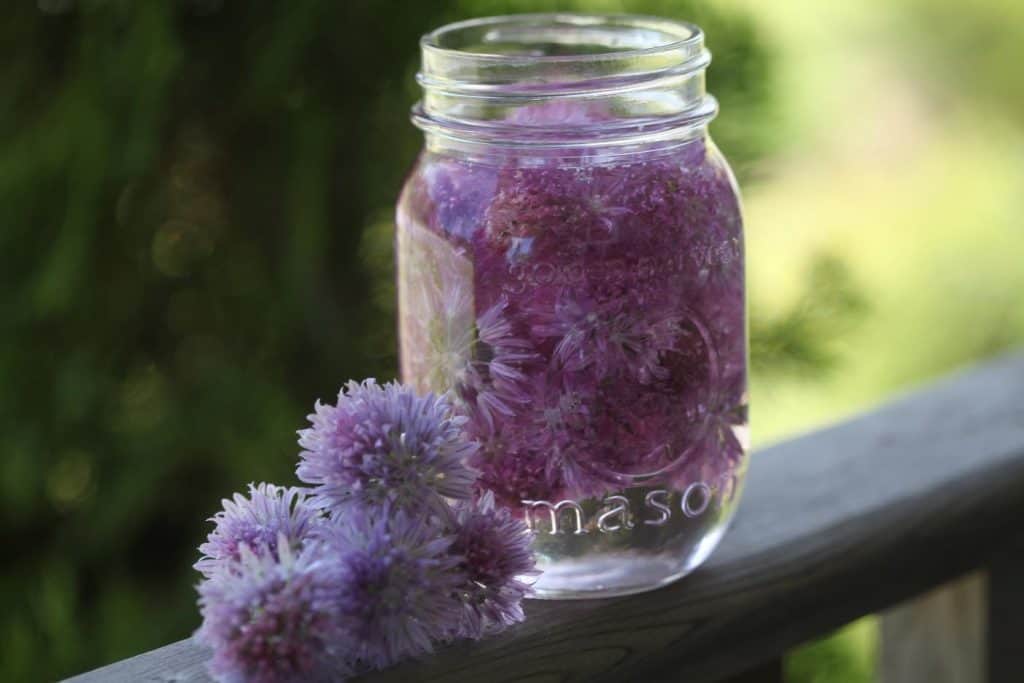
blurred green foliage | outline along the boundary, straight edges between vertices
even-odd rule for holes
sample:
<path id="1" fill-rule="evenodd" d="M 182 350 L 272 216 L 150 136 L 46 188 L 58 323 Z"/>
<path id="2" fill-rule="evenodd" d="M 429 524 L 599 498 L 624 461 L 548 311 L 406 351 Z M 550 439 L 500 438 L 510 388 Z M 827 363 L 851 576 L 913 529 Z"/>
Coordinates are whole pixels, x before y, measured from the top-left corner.
<path id="1" fill-rule="evenodd" d="M 1018 168 L 995 163 L 999 153 L 966 135 L 914 157 L 915 170 L 895 178 L 860 172 L 861 157 L 896 165 L 920 123 L 854 153 L 821 140 L 875 139 L 848 125 L 870 115 L 871 100 L 850 108 L 836 92 L 852 93 L 878 16 L 929 100 L 959 111 L 968 99 L 1012 128 L 1023 118 L 1024 94 L 1001 65 L 1021 55 L 1021 32 L 1005 31 L 1003 0 L 981 0 L 968 10 L 917 0 L 846 8 L 854 19 L 806 0 L 787 6 L 743 0 L 489 0 L 226 2 L 218 1 L 42 0 L 8 6 L 0 33 L 0 531 L 5 549 L 0 587 L 8 608 L 0 616 L 0 681 L 46 680 L 71 674 L 185 637 L 197 624 L 191 564 L 220 498 L 254 480 L 293 481 L 296 431 L 317 397 L 330 398 L 345 379 L 396 374 L 391 214 L 396 194 L 422 140 L 406 116 L 415 98 L 419 35 L 447 21 L 482 15 L 546 10 L 631 11 L 691 20 L 704 27 L 714 59 L 708 82 L 723 108 L 711 131 L 745 184 L 751 219 L 751 333 L 755 388 L 773 399 L 755 403 L 756 430 L 776 434 L 861 407 L 896 387 L 1020 342 L 1024 335 L 1019 296 L 1004 280 L 1024 251 L 1007 229 L 1017 215 Z M 793 683 L 861 681 L 870 678 L 870 624 L 796 654 L 786 670 Z M 870 74 L 872 91 L 889 104 L 907 89 Z M 794 174 L 792 158 L 816 159 L 831 154 L 835 165 Z M 892 344 L 941 327 L 942 345 Z M 964 253 L 989 267 L 951 278 Z M 958 192 L 949 192 L 949 159 L 956 159 Z M 928 195 L 926 211 L 905 197 Z M 893 251 L 913 256 L 893 266 Z"/>
<path id="2" fill-rule="evenodd" d="M 750 311 L 751 341 L 750 357 L 752 372 L 761 377 L 768 378 L 782 374 L 801 376 L 814 376 L 833 369 L 841 361 L 841 353 L 834 346 L 835 341 L 843 338 L 863 316 L 868 305 L 843 261 L 834 254 L 818 253 L 812 262 L 800 295 L 782 310 L 769 315 L 757 306 Z"/>
<path id="3" fill-rule="evenodd" d="M 799 649 L 785 661 L 784 678 L 791 683 L 871 683 L 876 680 L 874 668 L 874 659 L 876 655 L 875 630 L 871 621 L 861 620 L 841 634 L 820 640 Z"/>

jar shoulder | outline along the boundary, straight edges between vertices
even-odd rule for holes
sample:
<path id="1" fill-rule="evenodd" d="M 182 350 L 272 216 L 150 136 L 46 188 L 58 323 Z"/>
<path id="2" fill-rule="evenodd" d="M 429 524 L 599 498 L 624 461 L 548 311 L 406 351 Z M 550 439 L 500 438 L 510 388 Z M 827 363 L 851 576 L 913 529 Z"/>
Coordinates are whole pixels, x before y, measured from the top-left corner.
<path id="1" fill-rule="evenodd" d="M 494 229 L 498 223 L 520 231 L 528 226 L 557 230 L 582 223 L 616 224 L 640 221 L 667 226 L 725 220 L 741 230 L 741 215 L 738 185 L 726 158 L 708 136 L 684 145 L 654 153 L 605 155 L 597 154 L 569 157 L 468 158 L 454 154 L 425 150 L 419 156 L 405 183 L 399 205 L 399 223 L 405 218 L 454 238 L 471 239 L 478 230 Z"/>

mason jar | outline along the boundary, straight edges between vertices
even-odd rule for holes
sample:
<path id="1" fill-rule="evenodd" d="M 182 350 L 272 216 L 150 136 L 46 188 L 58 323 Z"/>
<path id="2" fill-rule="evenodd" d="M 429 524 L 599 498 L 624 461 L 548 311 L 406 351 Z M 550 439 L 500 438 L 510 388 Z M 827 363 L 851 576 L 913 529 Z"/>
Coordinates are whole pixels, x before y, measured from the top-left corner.
<path id="1" fill-rule="evenodd" d="M 748 449 L 747 349 L 742 221 L 735 177 L 706 132 L 718 104 L 704 89 L 709 56 L 698 26 L 650 17 L 538 14 L 479 19 L 448 25 L 422 37 L 421 101 L 411 115 L 426 143 L 403 189 L 397 209 L 397 281 L 402 379 L 422 391 L 447 392 L 479 448 L 470 463 L 479 473 L 478 490 L 528 522 L 542 574 L 534 585 L 539 598 L 601 597 L 645 591 L 678 579 L 698 566 L 719 542 L 736 507 Z"/>

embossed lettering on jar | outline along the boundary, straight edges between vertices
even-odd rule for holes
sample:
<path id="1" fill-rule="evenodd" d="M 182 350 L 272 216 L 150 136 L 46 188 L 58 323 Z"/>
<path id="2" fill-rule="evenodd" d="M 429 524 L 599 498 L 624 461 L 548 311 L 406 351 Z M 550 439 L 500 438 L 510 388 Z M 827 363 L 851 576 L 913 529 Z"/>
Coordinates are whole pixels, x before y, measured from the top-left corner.
<path id="1" fill-rule="evenodd" d="M 397 254 L 402 379 L 422 390 L 449 392 L 480 447 L 471 464 L 480 472 L 479 487 L 529 523 L 543 574 L 535 586 L 540 597 L 606 596 L 648 590 L 675 580 L 702 563 L 722 536 L 736 505 L 745 467 L 747 444 L 747 355 L 742 227 L 736 181 L 706 130 L 718 107 L 703 85 L 709 57 L 698 27 L 637 16 L 597 17 L 559 14 L 511 16 L 446 25 L 422 39 L 421 101 L 412 116 L 427 142 L 402 192 L 397 213 Z"/>

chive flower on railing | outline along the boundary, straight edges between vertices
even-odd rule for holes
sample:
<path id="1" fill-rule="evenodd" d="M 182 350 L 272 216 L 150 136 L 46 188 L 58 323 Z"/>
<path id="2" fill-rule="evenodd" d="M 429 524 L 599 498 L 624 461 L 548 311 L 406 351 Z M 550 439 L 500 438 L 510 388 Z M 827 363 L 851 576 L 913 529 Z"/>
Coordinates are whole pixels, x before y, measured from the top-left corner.
<path id="1" fill-rule="evenodd" d="M 376 518 L 356 513 L 324 529 L 327 551 L 340 568 L 338 614 L 344 624 L 353 658 L 376 668 L 381 668 L 407 657 L 421 656 L 432 651 L 434 642 L 445 637 L 446 627 L 457 619 L 460 606 L 452 597 L 463 578 L 458 568 L 460 558 L 450 553 L 452 538 L 449 531 L 435 519 L 424 520 L 401 512 Z"/>
<path id="2" fill-rule="evenodd" d="M 462 614 L 453 636 L 477 639 L 523 620 L 522 599 L 531 593 L 531 587 L 521 579 L 538 575 L 533 554 L 522 531 L 524 522 L 513 517 L 507 509 L 495 507 L 493 493 L 487 492 L 476 502 L 463 502 L 456 507 L 455 530 L 451 553 L 459 559 L 462 581 L 458 589 Z"/>
<path id="3" fill-rule="evenodd" d="M 311 489 L 250 484 L 248 497 L 236 493 L 211 520 L 214 524 L 195 567 L 204 577 L 198 588 L 203 621 L 195 639 L 214 650 L 209 672 L 219 681 L 340 681 L 355 673 L 386 667 L 400 660 L 430 653 L 437 643 L 459 638 L 480 638 L 523 620 L 522 599 L 532 591 L 527 581 L 537 574 L 527 526 L 504 509 L 496 508 L 489 492 L 474 502 L 475 473 L 464 464 L 477 450 L 446 398 L 429 394 L 419 397 L 409 388 L 393 383 L 380 386 L 369 380 L 349 383 L 333 406 L 317 403 L 311 428 L 299 432 L 302 451 L 296 472 Z"/>
<path id="4" fill-rule="evenodd" d="M 339 588 L 337 565 L 311 544 L 294 554 L 284 535 L 280 534 L 279 553 L 258 555 L 242 544 L 239 559 L 228 561 L 226 568 L 199 584 L 200 606 L 203 622 L 195 637 L 214 651 L 209 671 L 217 680 L 257 683 L 323 682 L 341 680 L 351 672 L 347 649 L 347 638 L 337 614 Z"/>
<path id="5" fill-rule="evenodd" d="M 320 512 L 307 502 L 302 490 L 295 487 L 283 487 L 262 483 L 258 485 L 249 484 L 249 498 L 236 493 L 232 500 L 223 500 L 223 509 L 208 520 L 216 524 L 207 542 L 198 547 L 203 556 L 193 567 L 208 577 L 240 558 L 241 549 L 246 546 L 252 553 L 260 555 L 269 553 L 277 557 L 279 544 L 283 541 L 291 550 L 297 550 L 310 531 L 320 520 Z"/>
<path id="6" fill-rule="evenodd" d="M 311 503 L 326 510 L 342 513 L 347 509 L 391 509 L 418 511 L 425 507 L 438 511 L 443 509 L 445 498 L 470 499 L 475 476 L 463 463 L 475 449 L 475 444 L 462 438 L 460 427 L 466 419 L 451 414 L 447 401 L 432 394 L 420 396 L 393 382 L 382 387 L 371 379 L 362 383 L 350 382 L 339 394 L 337 405 L 316 403 L 315 413 L 309 416 L 313 426 L 299 432 L 302 451 L 296 472 L 299 479 L 313 487 Z"/>

